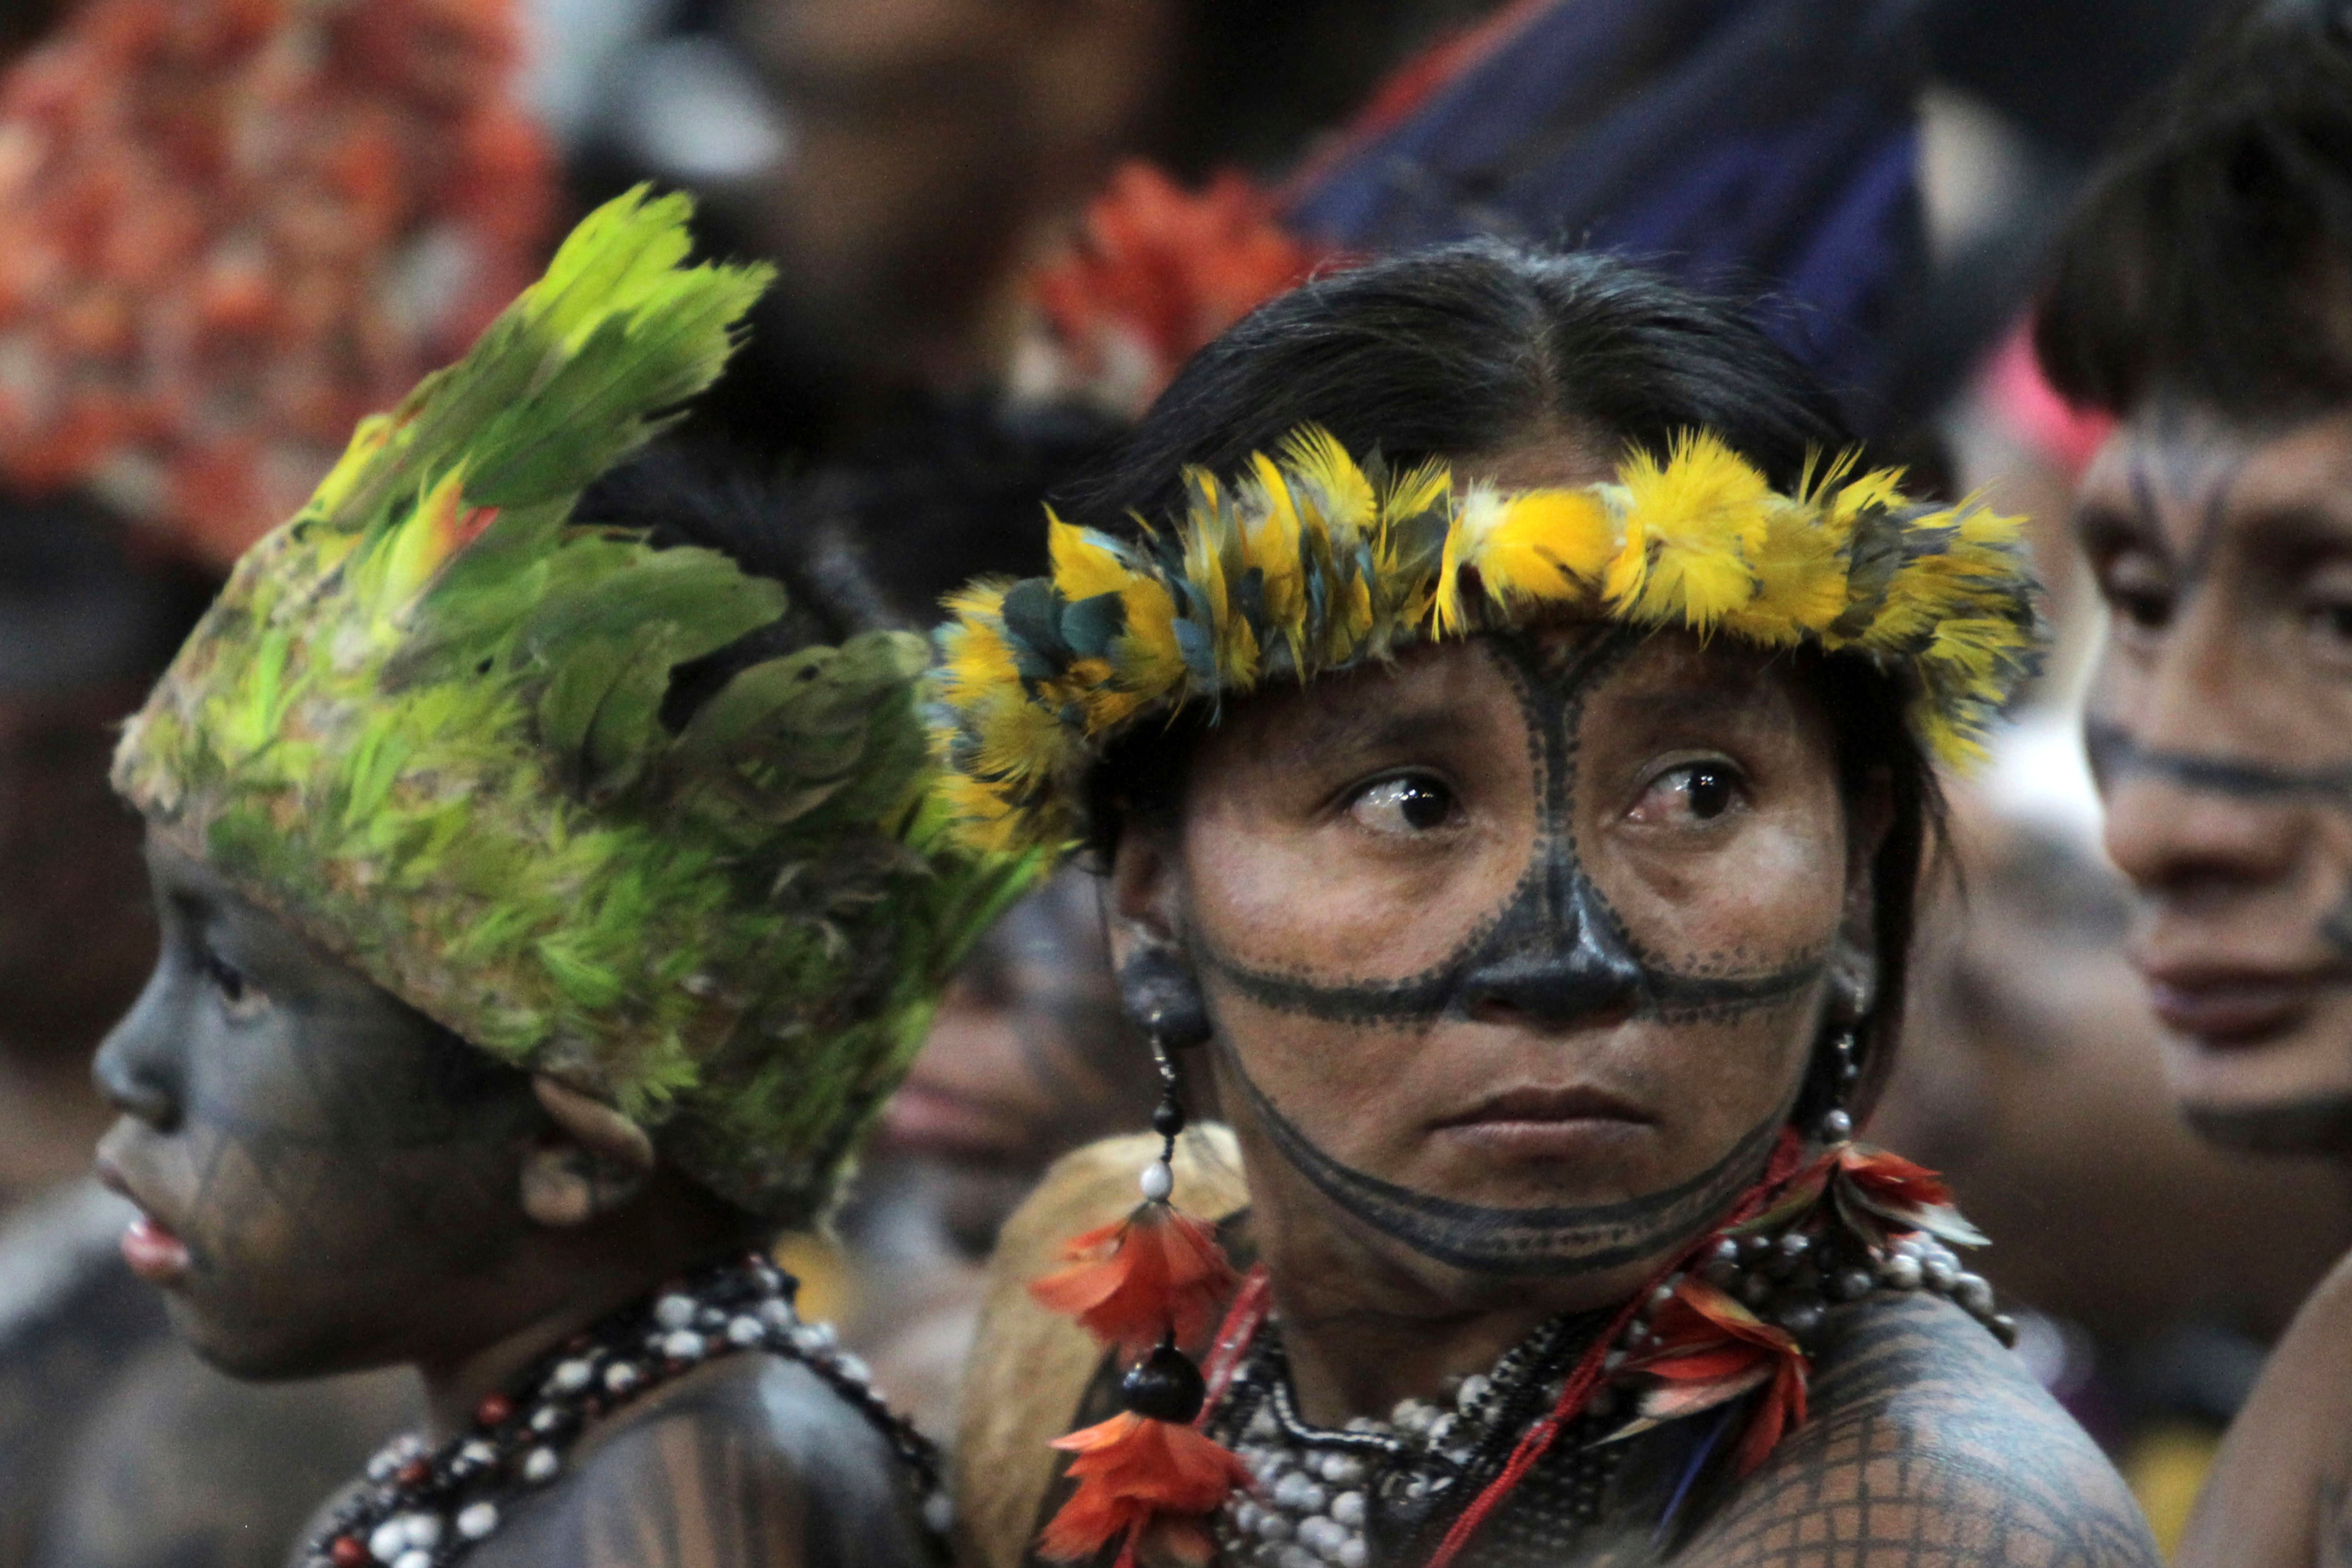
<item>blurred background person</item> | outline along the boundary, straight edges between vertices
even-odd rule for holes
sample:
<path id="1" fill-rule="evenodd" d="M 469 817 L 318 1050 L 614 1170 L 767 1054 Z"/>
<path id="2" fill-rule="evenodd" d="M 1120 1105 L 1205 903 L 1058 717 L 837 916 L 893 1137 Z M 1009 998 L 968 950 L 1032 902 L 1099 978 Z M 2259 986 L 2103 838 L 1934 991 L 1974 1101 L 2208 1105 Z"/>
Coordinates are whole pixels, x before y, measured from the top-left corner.
<path id="1" fill-rule="evenodd" d="M 0 215 L 10 238 L 0 251 L 0 1564 L 274 1563 L 311 1503 L 412 1413 L 413 1390 L 398 1373 L 268 1389 L 230 1384 L 167 1336 L 158 1304 L 127 1272 L 116 1245 L 130 1214 L 87 1179 L 91 1141 L 105 1120 L 89 1076 L 89 1053 L 154 956 L 154 918 L 142 891 L 136 824 L 102 793 L 114 733 L 212 593 L 212 574 L 293 508 L 337 454 L 349 424 L 459 350 L 535 267 L 554 194 L 546 143 L 514 96 L 519 42 L 509 5 L 424 0 L 251 6 L 205 0 L 59 0 L 0 15 Z"/>
<path id="2" fill-rule="evenodd" d="M 2074 529 L 2108 615 L 2084 723 L 2113 858 L 2142 897 L 2127 950 L 2164 1026 L 2158 1039 L 2171 1097 L 2191 1127 L 2218 1146 L 2343 1163 L 2352 1146 L 2352 1010 L 2347 1000 L 2347 886 L 2352 879 L 2345 723 L 2352 715 L 2352 513 L 2345 503 L 2352 460 L 2352 10 L 2336 0 L 2278 0 L 2247 9 L 2132 128 L 2070 219 L 2036 329 L 2036 348 L 2056 388 L 2118 422 L 2084 476 Z M 2352 1538 L 2343 1434 L 2352 1405 L 2352 1273 L 2340 1265 L 2303 1306 L 2232 1427 L 2180 1550 L 2185 1563 L 2297 1564 L 2340 1562 Z"/>

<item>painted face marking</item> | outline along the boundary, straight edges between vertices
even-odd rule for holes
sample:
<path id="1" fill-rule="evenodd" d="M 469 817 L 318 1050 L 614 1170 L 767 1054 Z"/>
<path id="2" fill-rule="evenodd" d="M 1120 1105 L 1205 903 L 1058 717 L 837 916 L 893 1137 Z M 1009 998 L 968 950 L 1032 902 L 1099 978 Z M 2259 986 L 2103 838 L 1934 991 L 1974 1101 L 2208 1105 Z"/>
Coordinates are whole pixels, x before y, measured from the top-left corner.
<path id="1" fill-rule="evenodd" d="M 1643 643 L 1643 630 L 1610 627 L 1565 647 L 1504 634 L 1483 641 L 1508 679 L 1527 723 L 1538 795 L 1537 836 L 1527 869 L 1498 911 L 1479 922 L 1450 955 L 1418 974 L 1399 980 L 1321 982 L 1258 969 L 1195 935 L 1191 943 L 1195 961 L 1252 1001 L 1277 1011 L 1342 1023 L 1405 1026 L 1470 1016 L 1483 1005 L 1501 1003 L 1549 1025 L 1567 1024 L 1622 1007 L 1637 1016 L 1672 1021 L 1722 1020 L 1798 998 L 1826 973 L 1827 946 L 1798 955 L 1780 968 L 1751 975 L 1706 975 L 1675 971 L 1638 952 L 1619 917 L 1578 859 L 1571 801 L 1578 728 L 1587 694 Z"/>
<path id="2" fill-rule="evenodd" d="M 2120 726 L 2095 720 L 2085 724 L 2085 737 L 2095 776 L 2104 789 L 2113 780 L 2133 774 L 2158 776 L 2187 790 L 2250 800 L 2309 801 L 2352 809 L 2352 767 L 2307 771 L 2281 769 L 2240 760 L 2143 748 Z"/>
<path id="3" fill-rule="evenodd" d="M 1790 1109 L 1784 1105 L 1744 1135 L 1722 1159 L 1693 1178 L 1660 1192 L 1609 1204 L 1515 1208 L 1465 1204 L 1415 1192 L 1346 1165 L 1319 1148 L 1275 1106 L 1221 1039 L 1218 1047 L 1276 1149 L 1325 1196 L 1370 1227 L 1442 1264 L 1478 1273 L 1561 1278 L 1602 1271 L 1647 1257 L 1717 1218 L 1760 1173 Z"/>

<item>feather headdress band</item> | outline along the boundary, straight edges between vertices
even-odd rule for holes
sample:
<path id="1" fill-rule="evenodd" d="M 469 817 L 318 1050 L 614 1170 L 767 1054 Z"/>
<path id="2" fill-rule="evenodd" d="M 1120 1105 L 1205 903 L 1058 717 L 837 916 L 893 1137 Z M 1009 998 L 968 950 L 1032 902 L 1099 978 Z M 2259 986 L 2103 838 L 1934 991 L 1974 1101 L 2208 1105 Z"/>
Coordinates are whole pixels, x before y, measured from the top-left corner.
<path id="1" fill-rule="evenodd" d="M 964 949 L 1033 874 L 1036 860 L 974 854 L 956 844 L 927 758 L 916 695 L 927 649 L 909 634 L 876 632 L 750 664 L 675 727 L 662 712 L 675 672 L 782 616 L 783 589 L 709 549 L 655 549 L 635 534 L 570 521 L 583 488 L 655 434 L 666 414 L 716 378 L 767 270 L 686 265 L 688 202 L 634 193 L 593 213 L 461 363 L 425 379 L 393 414 L 368 419 L 307 507 L 251 549 L 121 741 L 113 779 L 162 837 L 205 861 L 247 896 L 488 1055 L 566 1082 L 649 1128 L 663 1152 L 716 1193 L 784 1225 L 824 1207 L 849 1151 L 919 1048 L 940 988 Z"/>
<path id="2" fill-rule="evenodd" d="M 1894 469 L 1858 474 L 1840 461 L 1786 495 L 1713 435 L 1687 434 L 1661 463 L 1637 449 L 1610 484 L 1507 494 L 1477 483 L 1458 490 L 1443 463 L 1391 474 L 1375 458 L 1360 466 L 1327 432 L 1306 428 L 1232 483 L 1192 470 L 1187 514 L 1132 542 L 1050 519 L 1051 576 L 971 585 L 950 598 L 934 689 L 933 731 L 966 837 L 995 849 L 1063 844 L 1083 834 L 1087 775 L 1112 742 L 1155 715 L 1388 658 L 1412 645 L 1578 615 L 1862 657 L 1905 687 L 1909 724 L 1932 754 L 1949 763 L 1975 757 L 1984 728 L 2037 659 L 2041 633 L 2014 520 L 1967 504 L 1937 508 L 1906 500 Z"/>

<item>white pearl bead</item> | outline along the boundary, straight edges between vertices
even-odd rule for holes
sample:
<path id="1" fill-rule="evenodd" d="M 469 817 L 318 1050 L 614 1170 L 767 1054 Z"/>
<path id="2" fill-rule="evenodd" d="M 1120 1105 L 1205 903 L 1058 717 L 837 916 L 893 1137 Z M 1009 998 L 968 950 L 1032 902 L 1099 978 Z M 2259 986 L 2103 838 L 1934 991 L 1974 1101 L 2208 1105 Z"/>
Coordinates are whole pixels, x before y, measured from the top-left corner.
<path id="1" fill-rule="evenodd" d="M 804 1354 L 818 1354 L 830 1351 L 835 1343 L 836 1336 L 831 1324 L 820 1321 L 802 1325 L 793 1331 L 793 1336 L 795 1346 Z"/>
<path id="2" fill-rule="evenodd" d="M 522 1474 L 525 1480 L 532 1484 L 543 1484 L 555 1477 L 561 1467 L 561 1459 L 551 1448 L 542 1447 L 533 1449 L 525 1459 Z"/>
<path id="3" fill-rule="evenodd" d="M 371 1533 L 368 1542 L 369 1553 L 380 1563 L 392 1563 L 407 1550 L 408 1543 L 404 1521 L 396 1516 L 376 1526 Z"/>
<path id="4" fill-rule="evenodd" d="M 420 1512 L 408 1515 L 404 1520 L 406 1542 L 411 1547 L 429 1550 L 438 1544 L 443 1531 L 443 1521 L 438 1515 Z"/>
<path id="5" fill-rule="evenodd" d="M 640 1380 L 640 1373 L 635 1364 L 627 1362 L 617 1362 L 606 1369 L 604 1381 L 608 1391 L 616 1394 L 625 1394 L 633 1390 Z"/>
<path id="6" fill-rule="evenodd" d="M 1367 1514 L 1367 1499 L 1362 1491 L 1349 1490 L 1341 1492 L 1331 1500 L 1329 1510 L 1331 1518 L 1340 1525 L 1352 1529 L 1360 1529 L 1365 1522 Z"/>
<path id="7" fill-rule="evenodd" d="M 560 1363 L 554 1370 L 551 1381 L 556 1391 L 562 1393 L 576 1393 L 585 1389 L 593 1380 L 593 1371 L 592 1363 L 585 1360 L 574 1358 Z"/>
<path id="8" fill-rule="evenodd" d="M 1340 1568 L 1369 1568 L 1369 1550 L 1366 1542 L 1360 1536 L 1352 1536 L 1341 1545 L 1337 1555 L 1337 1561 Z"/>
<path id="9" fill-rule="evenodd" d="M 676 1330 L 691 1327 L 698 1305 L 690 1297 L 674 1293 L 659 1298 L 654 1308 L 654 1318 L 664 1329 Z"/>
<path id="10" fill-rule="evenodd" d="M 729 1321 L 726 1332 L 730 1342 L 740 1347 L 747 1348 L 761 1343 L 768 1331 L 760 1321 L 749 1316 L 737 1316 Z"/>
<path id="11" fill-rule="evenodd" d="M 487 1467 L 498 1459 L 497 1448 L 486 1441 L 479 1439 L 470 1439 L 460 1447 L 457 1457 L 469 1465 L 478 1468 Z"/>
<path id="12" fill-rule="evenodd" d="M 1173 1191 L 1173 1179 L 1172 1171 L 1168 1163 L 1163 1160 L 1154 1162 L 1144 1169 L 1139 1183 L 1145 1200 L 1156 1202 L 1166 1200 Z"/>
<path id="13" fill-rule="evenodd" d="M 871 1378 L 871 1369 L 866 1362 L 853 1353 L 842 1352 L 835 1360 L 836 1370 L 844 1376 L 855 1382 L 865 1383 Z"/>
<path id="14" fill-rule="evenodd" d="M 935 1533 L 944 1535 L 952 1528 L 954 1518 L 953 1500 L 949 1492 L 942 1490 L 931 1493 L 923 1502 L 922 1512 L 926 1526 Z"/>
<path id="15" fill-rule="evenodd" d="M 404 1552 L 394 1562 L 393 1568 L 433 1568 L 433 1558 L 430 1552 L 422 1549 L 414 1549 Z"/>
<path id="16" fill-rule="evenodd" d="M 704 1355 L 707 1348 L 702 1335 L 688 1330 L 680 1330 L 667 1337 L 663 1344 L 663 1353 L 671 1359 L 683 1362 L 697 1361 Z"/>
<path id="17" fill-rule="evenodd" d="M 780 1298 L 762 1302 L 758 1311 L 761 1320 L 770 1327 L 781 1331 L 789 1331 L 798 1324 L 796 1315 L 791 1304 Z"/>
<path id="18" fill-rule="evenodd" d="M 1490 1387 L 1490 1381 L 1483 1374 L 1473 1374 L 1463 1379 L 1456 1396 L 1457 1408 L 1465 1412 L 1473 1411 L 1486 1396 Z"/>
<path id="19" fill-rule="evenodd" d="M 478 1541 L 486 1538 L 495 1531 L 499 1521 L 499 1510 L 494 1502 L 485 1500 L 469 1505 L 456 1516 L 455 1526 L 460 1535 L 468 1541 Z"/>

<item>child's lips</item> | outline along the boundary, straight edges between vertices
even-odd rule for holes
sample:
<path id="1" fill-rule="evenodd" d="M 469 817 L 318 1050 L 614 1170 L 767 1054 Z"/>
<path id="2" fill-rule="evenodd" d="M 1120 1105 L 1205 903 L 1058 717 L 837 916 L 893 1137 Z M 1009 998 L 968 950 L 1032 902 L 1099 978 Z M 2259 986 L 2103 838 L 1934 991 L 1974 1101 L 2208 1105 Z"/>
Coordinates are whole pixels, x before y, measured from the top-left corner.
<path id="1" fill-rule="evenodd" d="M 143 1214 L 133 1219 L 122 1234 L 120 1244 L 123 1258 L 133 1273 L 145 1281 L 162 1288 L 178 1283 L 187 1273 L 190 1260 L 186 1243 L 162 1223 Z"/>

